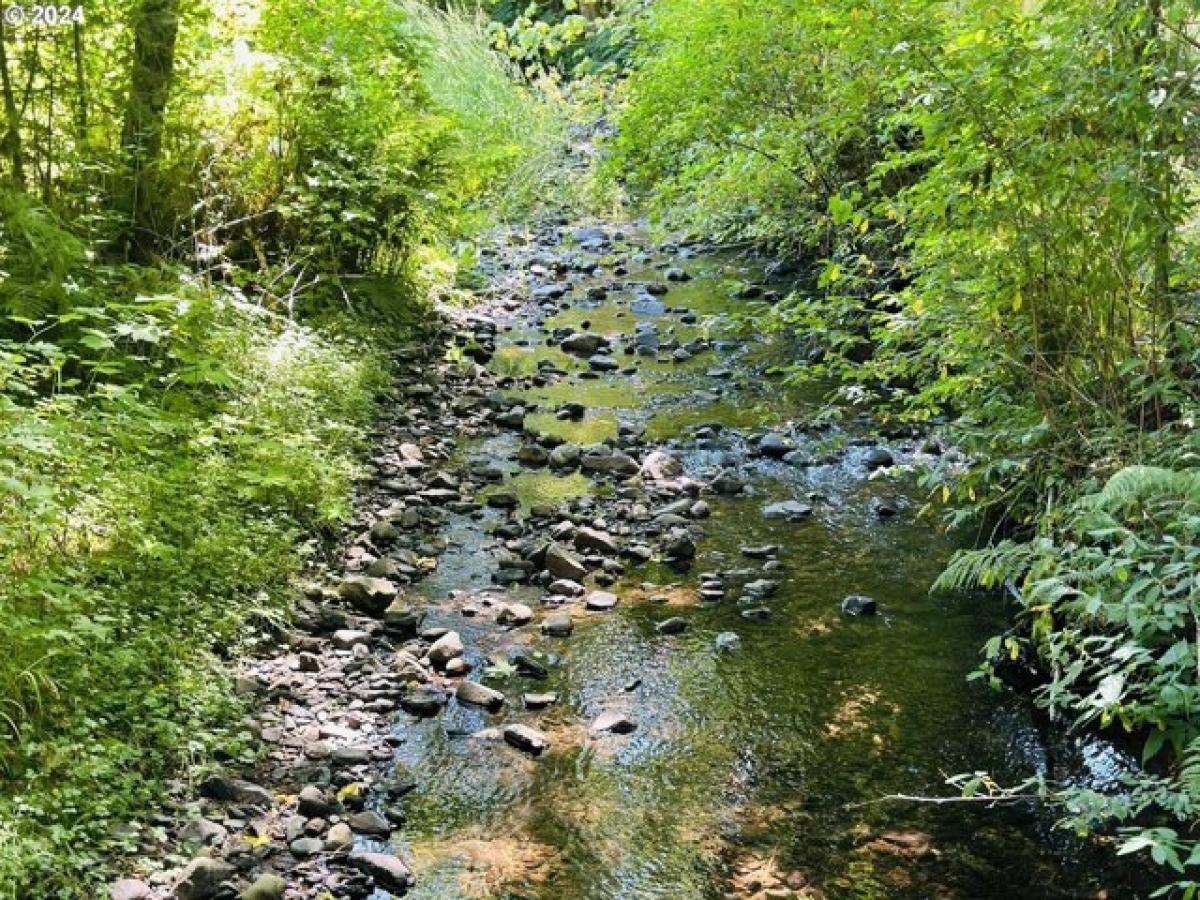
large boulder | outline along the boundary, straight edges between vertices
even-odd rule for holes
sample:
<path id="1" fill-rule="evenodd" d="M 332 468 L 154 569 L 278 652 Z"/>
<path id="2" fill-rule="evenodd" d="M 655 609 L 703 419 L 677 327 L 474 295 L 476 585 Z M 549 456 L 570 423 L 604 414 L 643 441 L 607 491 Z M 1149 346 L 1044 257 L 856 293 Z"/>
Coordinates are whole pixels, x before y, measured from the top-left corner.
<path id="1" fill-rule="evenodd" d="M 247 806 L 263 808 L 271 806 L 273 802 L 272 794 L 262 787 L 247 781 L 218 774 L 208 776 L 201 784 L 199 789 L 201 796 L 219 801 L 235 803 Z"/>
<path id="2" fill-rule="evenodd" d="M 586 357 L 594 354 L 609 343 L 605 338 L 598 334 L 583 332 L 579 332 L 567 336 L 560 344 L 560 348 L 566 352 Z"/>
<path id="3" fill-rule="evenodd" d="M 618 554 L 619 546 L 611 535 L 603 531 L 584 526 L 577 529 L 574 538 L 575 545 L 581 550 L 592 550 L 608 555 Z"/>
<path id="4" fill-rule="evenodd" d="M 451 660 L 461 657 L 466 649 L 459 634 L 453 630 L 438 638 L 429 648 L 428 653 L 430 662 L 435 666 L 443 667 Z"/>
<path id="5" fill-rule="evenodd" d="M 339 595 L 354 608 L 365 614 L 373 616 L 382 616 L 398 595 L 398 588 L 395 583 L 385 578 L 379 578 L 363 575 L 355 575 L 344 578 L 338 588 Z"/>
<path id="6" fill-rule="evenodd" d="M 556 543 L 552 543 L 546 548 L 544 567 L 555 578 L 580 582 L 587 574 L 587 569 L 577 557 Z"/>
<path id="7" fill-rule="evenodd" d="M 347 856 L 347 863 L 370 878 L 379 889 L 402 895 L 412 883 L 412 874 L 408 867 L 397 857 L 391 854 L 361 851 L 356 851 Z"/>
<path id="8" fill-rule="evenodd" d="M 189 863 L 181 873 L 174 886 L 171 895 L 174 900 L 210 900 L 218 895 L 224 884 L 236 874 L 236 868 L 226 861 L 207 857 L 200 857 Z"/>
<path id="9" fill-rule="evenodd" d="M 676 478 L 683 473 L 683 463 L 676 457 L 663 451 L 652 451 L 643 461 L 641 467 L 641 475 L 648 480 L 658 481 Z"/>

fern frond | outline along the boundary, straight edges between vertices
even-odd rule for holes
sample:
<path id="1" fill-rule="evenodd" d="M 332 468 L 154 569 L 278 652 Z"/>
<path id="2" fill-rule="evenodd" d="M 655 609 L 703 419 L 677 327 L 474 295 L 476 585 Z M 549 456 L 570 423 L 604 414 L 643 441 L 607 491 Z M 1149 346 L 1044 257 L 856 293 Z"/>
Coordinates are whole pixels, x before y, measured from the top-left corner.
<path id="1" fill-rule="evenodd" d="M 1037 550 L 1034 544 L 1005 540 L 994 546 L 975 550 L 958 551 L 931 588 L 932 592 L 951 592 L 973 588 L 994 588 L 1007 579 L 1020 580 L 1029 568 Z"/>
<path id="2" fill-rule="evenodd" d="M 1111 476 L 1101 491 L 1088 501 L 1096 509 L 1115 514 L 1134 504 L 1168 501 L 1176 501 L 1180 503 L 1200 503 L 1200 473 L 1188 470 L 1177 471 L 1160 467 L 1138 465 L 1126 467 Z"/>

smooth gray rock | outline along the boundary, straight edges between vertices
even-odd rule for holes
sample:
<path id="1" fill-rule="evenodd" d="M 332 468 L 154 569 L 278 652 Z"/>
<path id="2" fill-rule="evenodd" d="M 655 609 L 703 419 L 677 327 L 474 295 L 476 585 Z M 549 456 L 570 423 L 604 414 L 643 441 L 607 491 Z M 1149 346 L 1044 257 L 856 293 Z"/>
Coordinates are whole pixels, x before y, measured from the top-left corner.
<path id="1" fill-rule="evenodd" d="M 257 807 L 270 807 L 273 802 L 272 794 L 264 788 L 247 781 L 218 774 L 214 774 L 205 779 L 200 786 L 200 792 L 202 796 L 215 800 Z"/>
<path id="2" fill-rule="evenodd" d="M 505 694 L 477 682 L 462 681 L 456 690 L 456 697 L 459 702 L 482 707 L 492 712 L 497 712 L 503 705 L 505 701 Z"/>
<path id="3" fill-rule="evenodd" d="M 614 608 L 620 600 L 615 594 L 604 591 L 595 591 L 587 596 L 585 603 L 587 609 L 594 611 L 608 611 Z"/>
<path id="4" fill-rule="evenodd" d="M 813 509 L 810 505 L 793 500 L 789 500 L 766 505 L 762 509 L 762 515 L 768 519 L 784 519 L 792 522 L 801 521 L 811 517 L 813 513 Z"/>
<path id="5" fill-rule="evenodd" d="M 223 884 L 236 874 L 236 868 L 226 861 L 207 857 L 201 857 L 191 861 L 184 869 L 174 885 L 171 896 L 177 900 L 209 900 L 217 896 Z"/>
<path id="6" fill-rule="evenodd" d="M 569 637 L 573 630 L 573 622 L 569 614 L 564 612 L 556 612 L 549 615 L 543 620 L 540 627 L 543 634 L 553 637 Z"/>
<path id="7" fill-rule="evenodd" d="M 554 577 L 578 582 L 585 578 L 588 570 L 576 556 L 559 545 L 552 542 L 546 550 L 545 561 L 545 568 Z"/>
<path id="8" fill-rule="evenodd" d="M 458 633 L 454 631 L 450 631 L 438 639 L 429 647 L 428 654 L 430 661 L 436 666 L 443 667 L 451 660 L 462 656 L 465 650 L 462 640 Z"/>
<path id="9" fill-rule="evenodd" d="M 398 595 L 398 586 L 387 578 L 379 578 L 363 575 L 355 575 L 343 579 L 338 588 L 339 596 L 360 612 L 373 616 L 381 616 Z"/>
<path id="10" fill-rule="evenodd" d="M 347 823 L 354 832 L 374 836 L 387 836 L 393 831 L 391 824 L 379 813 L 373 810 L 364 810 L 350 815 L 347 819 Z"/>
<path id="11" fill-rule="evenodd" d="M 892 466 L 895 461 L 892 453 L 885 448 L 881 447 L 873 447 L 864 455 L 864 463 L 869 470 Z"/>
<path id="12" fill-rule="evenodd" d="M 153 895 L 150 886 L 141 880 L 128 878 L 118 880 L 109 889 L 109 900 L 147 900 Z"/>
<path id="13" fill-rule="evenodd" d="M 354 842 L 353 833 L 349 825 L 343 821 L 331 826 L 325 837 L 326 849 L 332 852 L 343 852 L 351 850 Z"/>
<path id="14" fill-rule="evenodd" d="M 412 883 L 412 873 L 399 858 L 391 854 L 361 851 L 355 851 L 346 859 L 349 865 L 369 877 L 378 888 L 395 893 L 404 893 Z"/>

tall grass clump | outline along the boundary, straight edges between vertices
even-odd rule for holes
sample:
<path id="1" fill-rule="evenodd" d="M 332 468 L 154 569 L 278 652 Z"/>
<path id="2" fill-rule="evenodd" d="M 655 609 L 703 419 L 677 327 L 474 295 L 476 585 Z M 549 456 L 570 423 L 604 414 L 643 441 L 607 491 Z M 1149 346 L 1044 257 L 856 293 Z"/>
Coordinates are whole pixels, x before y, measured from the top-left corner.
<path id="1" fill-rule="evenodd" d="M 404 0 L 402 7 L 421 47 L 421 71 L 433 102 L 452 122 L 453 144 L 448 152 L 458 175 L 453 190 L 457 200 L 466 199 L 475 216 L 467 216 L 463 225 L 509 223 L 542 206 L 569 205 L 576 197 L 574 175 L 570 170 L 571 154 L 570 137 L 572 109 L 556 81 L 548 76 L 528 80 L 519 66 L 493 49 L 489 17 L 481 10 L 457 3 L 440 10 L 412 0 Z"/>

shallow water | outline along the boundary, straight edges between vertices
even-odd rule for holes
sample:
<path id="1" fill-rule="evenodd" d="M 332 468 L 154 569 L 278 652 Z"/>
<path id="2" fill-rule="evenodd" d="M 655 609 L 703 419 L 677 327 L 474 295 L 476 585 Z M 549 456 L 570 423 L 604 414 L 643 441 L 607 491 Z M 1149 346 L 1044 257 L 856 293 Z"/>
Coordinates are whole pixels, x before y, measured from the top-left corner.
<path id="1" fill-rule="evenodd" d="M 612 437 L 620 425 L 644 426 L 650 439 L 673 444 L 689 475 L 732 461 L 752 480 L 752 496 L 714 499 L 697 562 L 687 576 L 650 566 L 630 573 L 616 591 L 624 599 L 614 612 L 586 617 L 568 640 L 544 639 L 531 628 L 501 633 L 442 604 L 427 621 L 460 630 L 478 678 L 490 655 L 524 645 L 549 654 L 550 679 L 535 682 L 495 669 L 484 678 L 511 698 L 498 716 L 452 703 L 442 717 L 404 725 L 396 765 L 419 774 L 404 834 L 420 880 L 410 897 L 701 898 L 771 896 L 995 898 L 1096 896 L 1097 885 L 1118 876 L 1103 872 L 1089 849 L 1057 831 L 1045 811 L 879 802 L 892 793 L 946 795 L 945 775 L 986 769 L 1003 782 L 1015 782 L 1038 770 L 1081 779 L 1105 777 L 1126 762 L 1106 744 L 1046 734 L 1024 701 L 966 681 L 985 639 L 1003 627 L 1003 612 L 993 602 L 931 598 L 926 592 L 954 545 L 915 515 L 923 499 L 903 473 L 871 480 L 849 433 L 814 433 L 805 448 L 818 458 L 839 447 L 833 463 L 804 468 L 748 457 L 738 437 L 699 442 L 689 437 L 697 424 L 718 423 L 739 428 L 806 419 L 816 408 L 816 394 L 793 396 L 765 382 L 750 362 L 768 348 L 762 337 L 679 364 L 637 359 L 638 372 L 559 382 L 523 395 L 543 408 L 576 399 L 590 408 L 583 422 L 563 422 L 539 411 L 526 424 L 583 444 Z M 575 301 L 546 321 L 551 328 L 586 321 L 603 334 L 632 333 L 635 321 L 651 320 L 680 337 L 730 333 L 723 318 L 744 304 L 729 298 L 731 284 L 756 274 L 733 259 L 710 257 L 684 263 L 695 278 L 653 301 L 622 294 L 599 305 Z M 444 601 L 451 591 L 500 593 L 481 548 L 500 513 L 452 517 L 439 570 L 420 587 L 431 600 Z M 551 348 L 530 319 L 511 320 L 491 366 L 502 373 L 532 373 L 541 358 L 576 374 L 587 366 Z M 746 621 L 732 586 L 764 576 L 740 546 L 779 543 L 782 568 L 769 622 Z M 584 496 L 594 487 L 591 479 L 509 467 L 504 486 L 516 492 L 523 507 Z M 551 735 L 552 751 L 536 761 L 475 733 L 512 721 L 526 721 Z M 755 569 L 729 581 L 729 597 L 716 604 L 696 602 L 695 572 Z M 589 738 L 586 724 L 610 710 L 626 712 L 639 726 L 632 735 Z M 766 520 L 759 509 L 775 499 L 811 501 L 814 517 L 795 524 Z M 882 606 L 877 618 L 847 619 L 837 605 L 849 593 L 869 594 Z M 463 448 L 467 458 L 493 461 L 511 454 L 516 438 L 501 436 Z M 559 704 L 539 713 L 521 709 L 520 694 L 557 691 Z M 681 636 L 659 636 L 654 623 L 680 614 L 691 624 Z M 741 636 L 739 652 L 718 653 L 713 638 L 726 630 Z M 871 509 L 880 496 L 898 503 L 901 515 L 884 522 Z M 677 322 L 680 306 L 703 317 L 693 327 Z M 515 592 L 537 609 L 540 591 L 519 587 Z M 630 279 L 662 280 L 649 266 Z M 1109 897 L 1133 894 L 1111 885 Z"/>

